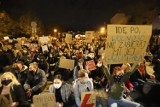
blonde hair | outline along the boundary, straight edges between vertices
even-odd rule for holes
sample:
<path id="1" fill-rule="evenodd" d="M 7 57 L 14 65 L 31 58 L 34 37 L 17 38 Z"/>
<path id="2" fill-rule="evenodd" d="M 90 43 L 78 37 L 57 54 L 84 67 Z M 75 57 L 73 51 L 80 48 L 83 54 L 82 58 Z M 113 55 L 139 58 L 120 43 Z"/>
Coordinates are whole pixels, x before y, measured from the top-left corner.
<path id="1" fill-rule="evenodd" d="M 2 86 L 1 82 L 3 78 L 10 76 L 11 76 L 12 81 L 10 86 L 12 87 L 14 85 L 20 85 L 20 83 L 17 79 L 13 73 L 9 72 L 7 72 L 3 73 L 0 77 L 0 88 Z"/>
<path id="2" fill-rule="evenodd" d="M 33 66 L 33 68 L 38 69 L 38 63 L 37 62 L 33 62 L 32 64 L 31 62 L 29 66 Z"/>
<path id="3" fill-rule="evenodd" d="M 78 73 L 78 77 L 81 78 L 85 77 L 86 75 L 87 74 L 88 74 L 86 70 L 82 69 L 83 70 L 79 70 Z"/>

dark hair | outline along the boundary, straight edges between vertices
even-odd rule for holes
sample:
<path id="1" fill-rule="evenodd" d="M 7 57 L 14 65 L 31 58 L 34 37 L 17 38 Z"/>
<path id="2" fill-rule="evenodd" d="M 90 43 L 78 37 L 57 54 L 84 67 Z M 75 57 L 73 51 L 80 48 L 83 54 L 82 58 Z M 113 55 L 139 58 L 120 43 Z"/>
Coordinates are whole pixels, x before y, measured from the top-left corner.
<path id="1" fill-rule="evenodd" d="M 62 81 L 63 80 L 62 75 L 58 74 L 56 75 L 55 75 L 53 80 L 56 79 L 60 79 Z"/>

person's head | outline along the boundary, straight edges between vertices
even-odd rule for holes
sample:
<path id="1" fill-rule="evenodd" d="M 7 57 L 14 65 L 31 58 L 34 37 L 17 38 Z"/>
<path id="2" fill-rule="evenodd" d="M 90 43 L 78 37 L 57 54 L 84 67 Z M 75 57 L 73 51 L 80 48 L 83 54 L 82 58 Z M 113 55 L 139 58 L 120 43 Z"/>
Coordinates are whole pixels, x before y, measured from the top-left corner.
<path id="1" fill-rule="evenodd" d="M 61 75 L 59 73 L 57 76 L 56 74 L 53 80 L 53 84 L 56 89 L 58 89 L 62 86 L 63 80 Z"/>
<path id="2" fill-rule="evenodd" d="M 138 71 L 143 72 L 144 72 L 145 68 L 145 64 L 146 63 L 143 62 L 139 63 L 138 70 Z"/>
<path id="3" fill-rule="evenodd" d="M 18 61 L 17 63 L 16 61 L 16 66 L 17 66 L 19 71 L 21 71 L 23 67 L 24 63 L 22 61 Z"/>
<path id="4" fill-rule="evenodd" d="M 20 84 L 16 78 L 13 73 L 9 72 L 6 72 L 2 74 L 0 78 L 0 86 L 13 86 L 15 83 L 15 85 L 19 85 Z"/>
<path id="5" fill-rule="evenodd" d="M 41 55 L 43 56 L 40 56 L 40 62 L 44 62 L 45 60 L 45 56 Z"/>
<path id="6" fill-rule="evenodd" d="M 115 66 L 117 67 L 114 67 L 112 75 L 114 76 L 115 75 L 123 75 L 124 74 L 124 70 L 119 66 Z"/>
<path id="7" fill-rule="evenodd" d="M 131 67 L 129 63 L 124 63 L 123 65 L 122 63 L 121 69 L 125 71 L 123 72 L 126 73 L 131 70 Z"/>
<path id="8" fill-rule="evenodd" d="M 81 80 L 79 81 L 86 83 L 84 82 L 88 82 L 89 77 L 88 79 L 88 74 L 86 70 L 82 69 L 83 70 L 79 70 L 78 73 L 78 78 Z"/>
<path id="9" fill-rule="evenodd" d="M 34 62 L 30 64 L 29 67 L 29 71 L 31 71 L 36 72 L 38 68 L 38 63 L 36 62 Z"/>

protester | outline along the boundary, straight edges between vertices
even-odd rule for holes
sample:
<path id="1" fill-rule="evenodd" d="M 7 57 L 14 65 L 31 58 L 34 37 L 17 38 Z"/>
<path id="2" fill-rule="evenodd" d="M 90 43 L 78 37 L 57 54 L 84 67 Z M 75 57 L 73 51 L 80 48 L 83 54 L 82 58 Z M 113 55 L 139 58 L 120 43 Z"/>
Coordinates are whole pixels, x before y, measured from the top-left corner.
<path id="1" fill-rule="evenodd" d="M 35 62 L 34 62 L 30 64 L 29 68 L 29 72 L 27 76 L 27 79 L 24 85 L 24 88 L 29 98 L 32 98 L 33 96 L 38 94 L 42 92 L 45 87 L 47 80 L 45 74 L 45 72 L 41 69 L 38 68 L 38 64 Z"/>
<path id="2" fill-rule="evenodd" d="M 73 73 L 73 78 L 75 81 L 78 77 L 78 74 L 79 70 L 83 70 L 84 68 L 88 73 L 89 71 L 84 61 L 82 60 L 84 59 L 80 59 L 79 58 L 78 63 L 75 67 Z"/>
<path id="3" fill-rule="evenodd" d="M 74 103 L 74 98 L 72 90 L 71 85 L 63 81 L 62 76 L 58 74 L 58 75 L 55 76 L 53 82 L 53 84 L 49 86 L 49 91 L 50 93 L 54 93 L 56 98 L 56 101 L 57 105 L 60 105 L 64 107 L 71 107 Z"/>
<path id="4" fill-rule="evenodd" d="M 75 107 L 81 107 L 81 96 L 82 92 L 87 92 L 94 91 L 93 82 L 92 81 L 88 76 L 88 74 L 86 70 L 83 69 L 79 71 L 78 74 L 78 79 L 76 79 L 73 86 L 74 90 L 74 94 L 76 103 Z M 98 102 L 96 102 L 96 107 L 101 107 L 101 104 Z"/>
<path id="5" fill-rule="evenodd" d="M 17 78 L 18 80 L 21 84 L 23 86 L 27 78 L 28 71 L 29 71 L 27 66 L 25 65 L 24 64 L 22 61 L 17 61 L 17 62 L 13 64 L 13 71 L 12 71 Z"/>
<path id="6" fill-rule="evenodd" d="M 22 86 L 18 81 L 14 75 L 10 72 L 5 72 L 0 78 L 0 95 L 8 96 L 12 96 L 11 97 L 7 97 L 10 102 L 10 107 L 29 107 L 28 102 L 27 104 L 26 99 L 25 92 Z"/>
<path id="7" fill-rule="evenodd" d="M 138 103 L 124 99 L 123 96 L 124 93 L 123 93 L 125 85 L 124 83 L 126 80 L 127 79 L 128 79 L 132 72 L 134 72 L 135 68 L 133 71 L 133 69 L 132 70 L 129 64 L 126 64 L 126 67 L 127 71 L 128 72 L 124 73 L 124 69 L 123 69 L 119 66 L 114 67 L 113 72 L 111 75 L 109 69 L 107 66 L 104 66 L 104 69 L 106 73 L 109 83 L 110 87 L 110 91 L 107 93 L 109 94 L 108 101 L 108 106 L 111 107 L 116 107 L 120 106 L 125 107 L 144 107 Z M 137 65 L 133 65 L 132 69 L 133 68 L 136 66 Z"/>
<path id="8" fill-rule="evenodd" d="M 39 58 L 38 67 L 43 70 L 45 71 L 46 78 L 47 77 L 49 77 L 49 64 L 46 59 L 45 56 L 40 56 Z"/>
<path id="9" fill-rule="evenodd" d="M 141 92 L 142 92 L 142 90 L 144 82 L 146 82 L 148 78 L 149 79 L 155 79 L 155 76 L 152 74 L 148 74 L 146 68 L 145 61 L 141 63 L 137 66 L 137 67 L 134 73 L 130 76 L 130 80 L 132 84 L 133 84 L 135 89 Z"/>
<path id="10" fill-rule="evenodd" d="M 107 83 L 107 79 L 104 72 L 103 68 L 102 64 L 103 66 L 103 62 L 99 59 L 96 65 L 96 70 L 92 71 L 91 70 L 90 77 L 92 77 L 94 85 L 94 87 L 98 89 L 106 87 Z"/>

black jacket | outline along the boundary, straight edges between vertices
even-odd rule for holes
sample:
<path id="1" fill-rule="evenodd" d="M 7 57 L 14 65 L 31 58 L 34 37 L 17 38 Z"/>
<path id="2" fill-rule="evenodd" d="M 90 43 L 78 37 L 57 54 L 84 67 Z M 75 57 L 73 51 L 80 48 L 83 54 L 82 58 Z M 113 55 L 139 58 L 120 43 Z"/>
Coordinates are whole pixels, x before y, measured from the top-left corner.
<path id="1" fill-rule="evenodd" d="M 23 89 L 22 85 L 12 85 L 14 86 L 10 88 L 10 92 L 13 102 L 18 102 L 19 104 L 19 106 L 17 107 L 25 107 L 23 106 L 25 102 L 26 104 L 26 98 L 24 89 Z M 3 87 L 4 86 L 0 87 L 0 94 L 2 91 Z"/>
<path id="2" fill-rule="evenodd" d="M 44 71 L 43 70 L 38 68 L 36 73 L 34 73 L 30 71 L 28 73 L 27 79 L 24 85 L 25 90 L 29 89 L 30 87 L 32 90 L 32 92 L 34 92 L 40 89 L 44 88 L 45 84 L 46 86 L 47 79 Z"/>

